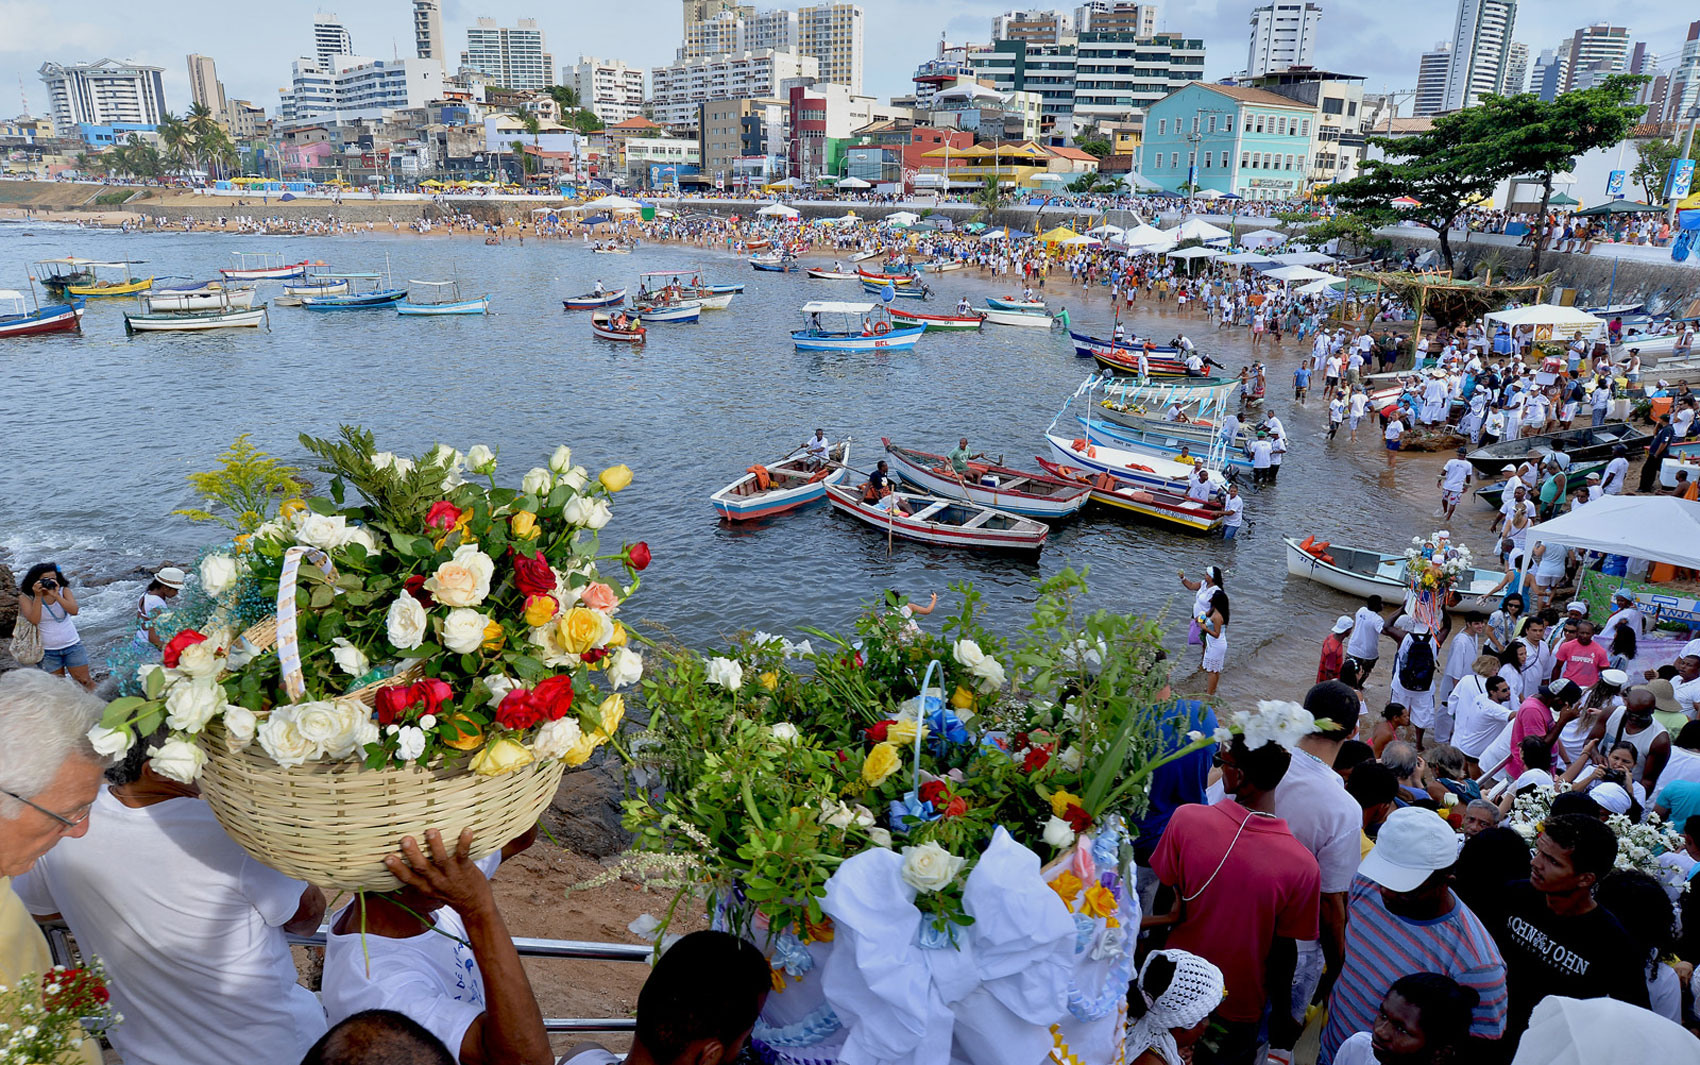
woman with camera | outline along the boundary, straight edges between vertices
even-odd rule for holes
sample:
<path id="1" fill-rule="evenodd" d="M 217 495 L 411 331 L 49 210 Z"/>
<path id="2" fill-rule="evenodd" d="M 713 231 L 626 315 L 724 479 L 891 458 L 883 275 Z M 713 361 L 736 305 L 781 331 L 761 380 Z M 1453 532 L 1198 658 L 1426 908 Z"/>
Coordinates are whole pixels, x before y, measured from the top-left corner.
<path id="1" fill-rule="evenodd" d="M 85 688 L 93 690 L 94 682 L 90 675 L 88 655 L 72 618 L 80 612 L 78 604 L 57 564 L 43 563 L 32 566 L 21 583 L 18 600 L 20 615 L 38 628 L 44 653 L 38 665 L 42 670 L 62 676 L 67 673 Z"/>

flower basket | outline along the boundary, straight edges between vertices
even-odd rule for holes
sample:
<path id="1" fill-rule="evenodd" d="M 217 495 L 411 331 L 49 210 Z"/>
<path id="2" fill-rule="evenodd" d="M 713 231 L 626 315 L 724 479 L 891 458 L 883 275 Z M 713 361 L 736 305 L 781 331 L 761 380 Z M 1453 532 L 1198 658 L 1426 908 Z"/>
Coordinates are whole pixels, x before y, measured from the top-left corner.
<path id="1" fill-rule="evenodd" d="M 566 767 L 561 760 L 551 760 L 494 776 L 481 776 L 464 769 L 407 767 L 372 770 L 357 762 L 317 762 L 283 768 L 255 746 L 232 753 L 225 744 L 222 722 L 208 727 L 208 757 L 200 778 L 201 793 L 227 832 L 255 859 L 290 876 L 332 891 L 388 891 L 400 886 L 383 864 L 383 857 L 396 851 L 397 841 L 406 834 L 420 838 L 433 827 L 450 840 L 468 826 L 477 832 L 476 858 L 490 853 L 534 824 L 552 799 Z"/>

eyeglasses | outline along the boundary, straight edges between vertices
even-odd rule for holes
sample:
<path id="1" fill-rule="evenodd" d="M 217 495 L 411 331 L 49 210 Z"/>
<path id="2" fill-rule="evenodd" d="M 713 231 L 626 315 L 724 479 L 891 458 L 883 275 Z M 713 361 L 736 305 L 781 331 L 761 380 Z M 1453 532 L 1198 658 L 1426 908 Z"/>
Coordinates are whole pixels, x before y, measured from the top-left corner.
<path id="1" fill-rule="evenodd" d="M 85 807 L 81 813 L 74 818 L 68 818 L 58 813 L 41 806 L 22 796 L 8 790 L 0 789 L 0 793 L 10 797 L 53 819 L 69 829 L 74 829 L 87 821 L 92 811 L 92 807 Z"/>

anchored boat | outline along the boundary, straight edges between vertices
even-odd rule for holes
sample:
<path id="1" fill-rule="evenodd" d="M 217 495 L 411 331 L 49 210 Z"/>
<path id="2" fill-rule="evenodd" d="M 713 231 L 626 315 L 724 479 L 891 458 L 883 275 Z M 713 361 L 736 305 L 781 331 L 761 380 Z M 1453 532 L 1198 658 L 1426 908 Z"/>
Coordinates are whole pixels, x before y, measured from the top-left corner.
<path id="1" fill-rule="evenodd" d="M 1198 532 L 1212 532 L 1225 522 L 1225 512 L 1221 506 L 1191 499 L 1181 493 L 1154 488 L 1144 488 L 1121 483 L 1106 473 L 1094 473 L 1084 468 L 1056 463 L 1040 458 L 1039 465 L 1053 476 L 1090 488 L 1090 501 L 1101 506 L 1139 515 L 1168 524 L 1172 524 Z"/>
<path id="2" fill-rule="evenodd" d="M 24 294 L 15 290 L 0 290 L 0 338 L 61 332 L 80 332 L 81 303 L 69 304 L 53 304 L 43 308 L 28 309 Z"/>
<path id="3" fill-rule="evenodd" d="M 457 281 L 422 281 L 409 279 L 408 284 L 429 287 L 436 298 L 429 302 L 421 303 L 406 299 L 395 305 L 400 316 L 482 315 L 487 312 L 490 300 L 488 295 L 472 299 L 461 299 Z"/>
<path id="4" fill-rule="evenodd" d="M 305 277 L 311 264 L 308 260 L 285 264 L 281 253 L 264 252 L 250 253 L 237 252 L 232 254 L 237 261 L 237 267 L 220 269 L 221 275 L 228 280 L 279 280 Z"/>
<path id="5" fill-rule="evenodd" d="M 922 326 L 893 327 L 888 315 L 879 304 L 826 301 L 810 301 L 801 308 L 806 324 L 805 328 L 791 333 L 796 349 L 808 351 L 862 351 L 911 349 L 925 330 Z"/>
<path id="6" fill-rule="evenodd" d="M 824 489 L 833 507 L 889 535 L 943 546 L 998 550 L 1039 551 L 1049 534 L 1049 527 L 1042 522 L 981 505 L 919 494 L 892 491 L 886 498 L 884 507 L 863 501 L 860 491 L 830 484 Z"/>
<path id="7" fill-rule="evenodd" d="M 813 468 L 804 449 L 800 448 L 774 463 L 752 466 L 743 475 L 712 495 L 711 502 L 722 518 L 731 521 L 751 520 L 769 517 L 792 510 L 824 498 L 826 484 L 841 484 L 849 475 L 848 465 L 850 438 L 829 446 L 827 464 Z"/>
<path id="8" fill-rule="evenodd" d="M 946 457 L 913 449 L 897 447 L 883 437 L 882 443 L 894 464 L 894 472 L 905 481 L 930 494 L 966 501 L 1042 520 L 1059 520 L 1076 514 L 1087 502 L 1088 487 L 1047 475 L 1018 470 L 983 462 L 969 461 L 967 474 L 959 477 Z"/>

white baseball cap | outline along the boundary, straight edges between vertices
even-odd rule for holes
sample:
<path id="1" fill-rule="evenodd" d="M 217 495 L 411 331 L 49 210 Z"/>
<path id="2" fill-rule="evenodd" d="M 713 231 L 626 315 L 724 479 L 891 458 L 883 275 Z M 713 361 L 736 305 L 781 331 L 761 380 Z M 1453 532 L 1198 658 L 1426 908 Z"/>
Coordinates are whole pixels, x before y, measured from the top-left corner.
<path id="1" fill-rule="evenodd" d="M 1620 784 L 1608 781 L 1597 785 L 1587 793 L 1598 805 L 1612 813 L 1627 814 L 1631 805 L 1631 796 Z"/>
<path id="2" fill-rule="evenodd" d="M 1337 618 L 1332 630 L 1335 633 L 1342 633 L 1354 627 L 1355 623 L 1351 616 L 1343 615 Z"/>
<path id="3" fill-rule="evenodd" d="M 1405 807 L 1393 811 L 1381 827 L 1376 844 L 1360 864 L 1359 873 L 1374 882 L 1395 892 L 1413 891 L 1436 871 L 1449 868 L 1458 860 L 1457 834 L 1435 811 L 1417 807 Z"/>

